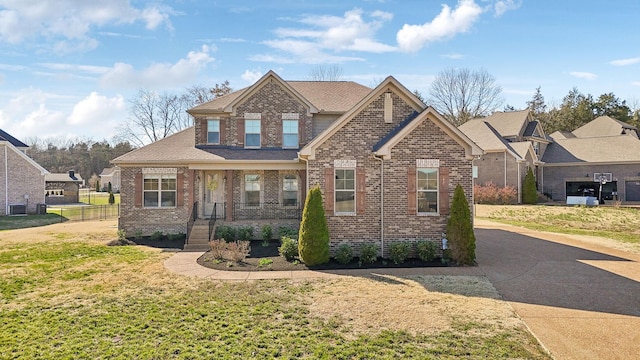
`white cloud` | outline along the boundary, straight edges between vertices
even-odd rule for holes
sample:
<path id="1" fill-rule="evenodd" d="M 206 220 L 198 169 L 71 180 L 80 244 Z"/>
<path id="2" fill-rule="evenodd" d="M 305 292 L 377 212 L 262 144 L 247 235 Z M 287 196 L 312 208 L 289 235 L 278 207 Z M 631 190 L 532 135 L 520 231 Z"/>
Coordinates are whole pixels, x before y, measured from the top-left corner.
<path id="1" fill-rule="evenodd" d="M 495 16 L 498 17 L 502 15 L 506 12 L 512 10 L 518 9 L 521 5 L 522 3 L 521 1 L 507 0 L 499 0 L 495 2 L 494 6 Z"/>
<path id="2" fill-rule="evenodd" d="M 640 86 L 640 81 L 633 81 L 631 84 L 634 86 Z"/>
<path id="3" fill-rule="evenodd" d="M 639 63 L 640 63 L 640 57 L 634 57 L 636 58 L 631 58 L 614 60 L 609 62 L 611 65 L 618 66 L 624 66 L 633 65 Z"/>
<path id="4" fill-rule="evenodd" d="M 597 75 L 593 73 L 587 72 L 579 72 L 575 71 L 573 72 L 569 72 L 569 76 L 570 75 L 574 77 L 589 80 L 593 80 L 597 78 Z"/>
<path id="5" fill-rule="evenodd" d="M 99 95 L 96 91 L 90 94 L 75 105 L 71 114 L 68 118 L 67 123 L 73 125 L 91 125 L 101 127 L 105 125 L 105 122 L 101 119 L 108 119 L 112 118 L 114 114 L 118 114 L 125 110 L 125 99 L 120 95 L 110 98 L 103 95 Z"/>
<path id="6" fill-rule="evenodd" d="M 482 8 L 472 0 L 460 0 L 456 8 L 452 10 L 448 5 L 442 5 L 442 11 L 430 22 L 425 23 L 421 25 L 412 25 L 406 24 L 398 32 L 396 36 L 398 44 L 401 50 L 406 51 L 417 51 L 427 44 L 430 43 L 450 38 L 459 33 L 467 32 L 471 27 L 479 18 L 482 12 Z"/>
<path id="7" fill-rule="evenodd" d="M 105 73 L 100 80 L 101 85 L 107 87 L 126 87 L 135 88 L 146 87 L 150 88 L 163 87 L 177 87 L 187 85 L 193 83 L 200 71 L 216 59 L 209 55 L 213 48 L 203 44 L 201 51 L 192 51 L 187 54 L 186 58 L 181 59 L 174 64 L 164 63 L 155 63 L 144 69 L 140 70 L 136 70 L 131 64 L 123 63 L 117 63 Z"/>
<path id="8" fill-rule="evenodd" d="M 34 137 L 45 138 L 54 138 L 61 137 L 65 138 L 86 137 L 98 140 L 111 139 L 117 132 L 116 127 L 127 115 L 126 101 L 122 95 L 117 95 L 110 97 L 93 92 L 81 99 L 72 96 L 47 93 L 38 89 L 24 89 L 17 93 L 8 101 L 0 112 L 0 125 L 3 129 L 19 139 L 24 140 Z"/>
<path id="9" fill-rule="evenodd" d="M 443 57 L 448 59 L 457 60 L 462 59 L 466 56 L 465 55 L 457 53 L 448 53 L 450 54 L 446 54 L 440 55 Z"/>
<path id="10" fill-rule="evenodd" d="M 252 60 L 266 61 L 275 60 L 282 63 L 289 62 L 299 62 L 312 64 L 325 63 L 336 63 L 348 61 L 356 61 L 363 60 L 359 57 L 349 57 L 332 55 L 327 52 L 356 51 L 360 52 L 381 53 L 395 51 L 396 47 L 375 41 L 375 35 L 385 22 L 389 21 L 394 17 L 391 13 L 380 11 L 375 11 L 367 15 L 360 9 L 356 8 L 346 12 L 341 16 L 319 15 L 308 15 L 294 21 L 308 26 L 301 28 L 279 28 L 273 31 L 277 38 L 263 42 L 267 46 L 293 56 L 291 60 L 287 56 L 266 54 L 251 56 Z"/>
<path id="11" fill-rule="evenodd" d="M 245 70 L 245 71 L 241 76 L 242 79 L 250 83 L 254 83 L 263 76 L 262 72 L 261 72 L 257 70 Z"/>
<path id="12" fill-rule="evenodd" d="M 169 16 L 173 13 L 171 9 L 163 6 L 152 5 L 142 8 L 138 8 L 131 5 L 129 0 L 94 1 L 76 0 L 40 0 L 36 2 L 20 0 L 4 0 L 0 12 L 0 42 L 6 42 L 16 44 L 31 38 L 43 37 L 48 39 L 52 45 L 52 50 L 63 51 L 78 48 L 82 50 L 94 48 L 98 43 L 90 36 L 93 28 L 138 22 L 144 23 L 147 29 L 153 30 L 164 24 L 171 30 Z"/>
<path id="13" fill-rule="evenodd" d="M 53 70 L 68 71 L 72 71 L 93 74 L 103 74 L 109 71 L 110 67 L 88 65 L 84 65 L 64 63 L 41 63 L 37 65 Z"/>

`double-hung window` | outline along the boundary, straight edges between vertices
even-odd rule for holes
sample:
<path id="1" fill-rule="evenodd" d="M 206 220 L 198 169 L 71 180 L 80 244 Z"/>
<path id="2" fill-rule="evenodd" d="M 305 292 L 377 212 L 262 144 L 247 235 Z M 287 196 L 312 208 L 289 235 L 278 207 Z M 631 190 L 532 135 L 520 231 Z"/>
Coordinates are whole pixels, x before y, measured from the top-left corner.
<path id="1" fill-rule="evenodd" d="M 176 207 L 177 187 L 176 174 L 145 174 L 144 177 L 143 191 L 144 207 Z"/>
<path id="2" fill-rule="evenodd" d="M 355 178 L 355 169 L 335 169 L 335 214 L 355 214 L 355 207 L 356 203 L 355 198 L 356 189 Z"/>
<path id="3" fill-rule="evenodd" d="M 245 174 L 244 182 L 245 192 L 245 206 L 256 207 L 260 206 L 261 190 L 260 175 L 256 174 Z"/>
<path id="4" fill-rule="evenodd" d="M 285 175 L 283 179 L 282 196 L 282 206 L 294 206 L 298 205 L 298 179 L 296 175 Z"/>
<path id="5" fill-rule="evenodd" d="M 212 119 L 207 121 L 207 143 L 212 144 L 220 144 L 220 120 L 218 119 Z"/>
<path id="6" fill-rule="evenodd" d="M 245 119 L 245 147 L 255 148 L 259 148 L 261 145 L 261 120 L 257 119 Z"/>
<path id="7" fill-rule="evenodd" d="M 418 208 L 417 210 L 419 214 L 428 214 L 432 213 L 434 214 L 438 212 L 438 168 L 417 168 L 417 204 Z"/>
<path id="8" fill-rule="evenodd" d="M 283 120 L 283 148 L 298 148 L 299 144 L 298 125 L 298 120 Z"/>

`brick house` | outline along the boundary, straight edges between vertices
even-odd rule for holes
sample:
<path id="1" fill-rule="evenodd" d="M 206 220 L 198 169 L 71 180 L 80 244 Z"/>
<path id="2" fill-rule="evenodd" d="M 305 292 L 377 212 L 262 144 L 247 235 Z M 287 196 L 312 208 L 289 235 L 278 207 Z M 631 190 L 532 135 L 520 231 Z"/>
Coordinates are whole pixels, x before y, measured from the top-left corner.
<path id="1" fill-rule="evenodd" d="M 473 119 L 461 125 L 459 129 L 484 150 L 484 155 L 474 161 L 474 165 L 477 169 L 477 176 L 475 183 L 481 186 L 490 182 L 500 187 L 510 186 L 516 189 L 518 202 L 522 199 L 522 184 L 528 169 L 532 168 L 535 177 L 540 180 L 543 162 L 540 160 L 551 141 L 545 134 L 540 123 L 534 120 L 528 110 L 521 111 L 496 112 L 485 118 Z"/>
<path id="2" fill-rule="evenodd" d="M 250 224 L 257 228 L 265 223 L 275 226 L 286 224 L 297 226 L 308 188 L 318 185 L 322 189 L 332 248 L 343 242 L 355 243 L 374 242 L 385 255 L 389 241 L 428 239 L 439 241 L 446 227 L 449 206 L 455 186 L 460 184 L 472 204 L 472 158 L 483 154 L 479 147 L 432 109 L 427 107 L 392 76 L 373 89 L 351 82 L 284 81 L 271 70 L 253 85 L 195 107 L 188 112 L 195 118 L 193 127 L 117 158 L 112 162 L 121 168 L 121 209 L 119 227 L 128 233 L 137 232 L 145 234 L 158 230 L 172 233 L 188 231 L 190 215 L 199 218 L 215 217 L 218 224 Z"/>
<path id="3" fill-rule="evenodd" d="M 37 213 L 37 204 L 45 204 L 45 176 L 49 172 L 32 159 L 26 155 L 27 145 L 0 129 L 0 188 L 2 189 L 0 197 L 0 215 L 32 213 Z"/>
<path id="4" fill-rule="evenodd" d="M 84 182 L 81 176 L 73 170 L 70 170 L 66 173 L 50 173 L 45 176 L 45 184 L 46 204 L 51 205 L 75 204 L 80 203 L 79 193 L 80 187 Z"/>

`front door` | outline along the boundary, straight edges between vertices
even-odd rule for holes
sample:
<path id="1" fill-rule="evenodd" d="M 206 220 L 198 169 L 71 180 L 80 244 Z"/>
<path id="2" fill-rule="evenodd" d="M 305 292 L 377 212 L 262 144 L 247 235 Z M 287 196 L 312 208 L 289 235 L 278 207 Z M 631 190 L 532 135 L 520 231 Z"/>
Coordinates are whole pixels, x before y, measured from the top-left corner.
<path id="1" fill-rule="evenodd" d="M 205 217 L 209 217 L 213 214 L 214 206 L 216 207 L 216 218 L 224 218 L 224 212 L 225 191 L 224 182 L 224 171 L 211 171 L 205 173 L 205 181 L 204 185 L 205 189 L 204 194 L 204 213 Z"/>

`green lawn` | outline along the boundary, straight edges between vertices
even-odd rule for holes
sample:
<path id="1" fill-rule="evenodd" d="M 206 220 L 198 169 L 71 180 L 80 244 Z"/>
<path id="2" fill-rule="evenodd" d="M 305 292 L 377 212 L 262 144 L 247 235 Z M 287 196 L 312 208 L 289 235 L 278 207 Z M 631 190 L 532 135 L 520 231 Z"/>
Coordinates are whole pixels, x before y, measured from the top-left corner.
<path id="1" fill-rule="evenodd" d="M 59 214 L 49 213 L 45 215 L 35 215 L 13 216 L 0 216 L 0 230 L 6 230 L 24 228 L 34 227 L 47 225 L 61 222 L 66 219 L 61 218 Z"/>
<path id="2" fill-rule="evenodd" d="M 247 359 L 251 358 L 264 359 L 394 359 L 405 358 L 428 359 L 496 359 L 500 358 L 544 359 L 548 357 L 507 305 L 497 299 L 465 295 L 452 295 L 450 291 L 429 291 L 415 279 L 398 279 L 391 281 L 346 277 L 335 280 L 292 281 L 274 280 L 243 282 L 223 282 L 183 277 L 166 272 L 161 262 L 172 254 L 139 246 L 110 247 L 103 244 L 116 237 L 113 221 L 85 223 L 68 223 L 32 229 L 33 233 L 4 231 L 0 235 L 0 359 L 81 359 L 85 358 L 144 359 Z M 368 307 L 346 314 L 324 315 L 313 307 L 319 302 L 326 301 L 330 310 L 339 299 L 333 289 L 343 288 L 349 294 L 358 283 L 364 289 L 375 289 L 372 294 L 364 291 L 358 297 Z M 419 331 L 409 331 L 394 323 L 412 322 L 414 310 L 394 309 L 394 293 L 426 314 L 426 320 L 417 324 Z M 485 309 L 502 308 L 507 314 L 496 318 L 477 311 L 457 311 L 458 300 L 482 303 Z M 378 320 L 401 310 L 406 312 L 399 318 L 382 322 L 383 326 L 355 326 L 358 321 L 369 324 L 364 314 L 370 312 Z M 432 316 L 445 322 L 433 328 L 428 324 Z M 451 277 L 441 282 L 446 285 L 456 281 Z M 382 296 L 378 288 L 392 294 Z M 416 294 L 406 299 L 409 289 Z"/>
<path id="3" fill-rule="evenodd" d="M 94 205 L 108 205 L 109 194 L 106 192 L 90 192 L 90 194 L 82 193 L 79 197 L 79 201 L 83 203 Z M 120 204 L 120 193 L 115 193 L 114 196 L 115 204 Z"/>
<path id="4" fill-rule="evenodd" d="M 587 235 L 604 237 L 631 244 L 640 244 L 640 208 L 606 207 L 565 206 L 517 205 L 508 206 L 492 205 L 476 205 L 476 212 L 478 217 L 531 229 L 570 234 Z"/>

